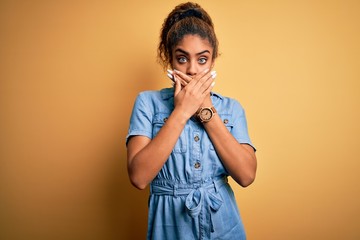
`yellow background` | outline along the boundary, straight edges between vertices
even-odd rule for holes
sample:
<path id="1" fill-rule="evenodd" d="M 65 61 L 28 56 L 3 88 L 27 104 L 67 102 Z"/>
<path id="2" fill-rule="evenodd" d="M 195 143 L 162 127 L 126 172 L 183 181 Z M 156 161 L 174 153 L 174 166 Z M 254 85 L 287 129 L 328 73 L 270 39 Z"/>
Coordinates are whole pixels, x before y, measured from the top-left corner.
<path id="1" fill-rule="evenodd" d="M 164 18 L 179 1 L 18 1 L 0 1 L 0 239 L 90 239 L 144 239 L 146 232 L 148 191 L 138 191 L 131 186 L 127 178 L 125 139 L 134 100 L 139 91 L 170 86 L 170 82 L 156 62 L 156 50 L 160 28 Z M 258 150 L 258 172 L 256 182 L 244 190 L 232 182 L 249 239 L 360 239 L 360 188 L 359 184 L 360 104 L 360 2 L 347 0 L 283 1 L 254 0 L 250 1 L 215 1 L 198 1 L 213 17 L 220 44 L 220 56 L 216 65 L 218 75 L 215 90 L 239 100 L 246 109 L 250 135 Z"/>

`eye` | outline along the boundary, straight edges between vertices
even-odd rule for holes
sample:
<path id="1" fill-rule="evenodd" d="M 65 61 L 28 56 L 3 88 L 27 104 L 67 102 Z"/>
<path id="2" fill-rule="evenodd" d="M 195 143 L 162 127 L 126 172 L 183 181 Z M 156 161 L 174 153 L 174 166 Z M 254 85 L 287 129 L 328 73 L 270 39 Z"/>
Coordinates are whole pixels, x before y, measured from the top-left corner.
<path id="1" fill-rule="evenodd" d="M 201 58 L 197 61 L 201 64 L 205 64 L 207 62 L 207 58 L 203 57 Z"/>
<path id="2" fill-rule="evenodd" d="M 178 57 L 177 59 L 179 63 L 186 63 L 187 62 L 187 58 L 185 57 Z"/>

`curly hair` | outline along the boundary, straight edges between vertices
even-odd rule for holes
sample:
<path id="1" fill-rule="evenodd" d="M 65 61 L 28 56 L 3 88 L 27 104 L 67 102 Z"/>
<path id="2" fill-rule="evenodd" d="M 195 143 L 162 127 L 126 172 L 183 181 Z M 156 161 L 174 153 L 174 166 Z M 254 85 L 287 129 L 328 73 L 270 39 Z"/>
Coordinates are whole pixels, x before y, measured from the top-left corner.
<path id="1" fill-rule="evenodd" d="M 212 59 L 214 60 L 218 55 L 218 41 L 214 30 L 214 26 L 210 16 L 200 5 L 192 2 L 188 2 L 179 5 L 175 7 L 165 19 L 161 29 L 160 40 L 158 48 L 158 60 L 165 70 L 171 64 L 172 56 L 172 51 L 175 46 L 182 40 L 185 35 L 198 35 L 203 39 L 207 39 L 213 48 L 213 54 Z"/>

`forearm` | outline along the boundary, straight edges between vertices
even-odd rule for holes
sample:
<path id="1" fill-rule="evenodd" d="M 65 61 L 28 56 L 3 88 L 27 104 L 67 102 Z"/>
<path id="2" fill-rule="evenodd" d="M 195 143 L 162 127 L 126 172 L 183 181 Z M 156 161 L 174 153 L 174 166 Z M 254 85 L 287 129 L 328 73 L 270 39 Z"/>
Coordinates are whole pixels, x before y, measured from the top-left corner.
<path id="1" fill-rule="evenodd" d="M 177 73 L 174 73 L 175 84 L 174 85 L 174 110 L 171 114 L 166 122 L 152 140 L 146 137 L 136 136 L 130 139 L 128 143 L 128 171 L 130 179 L 134 186 L 140 189 L 145 188 L 155 177 L 159 172 L 169 157 L 177 141 L 189 118 L 194 114 L 206 97 L 210 94 L 211 90 L 214 85 L 213 82 L 214 77 L 208 70 L 205 70 L 194 79 L 185 86 L 181 87 L 181 82 Z M 189 79 L 189 77 L 180 72 L 178 73 Z"/>
<path id="2" fill-rule="evenodd" d="M 183 115 L 181 111 L 174 110 L 165 123 L 154 138 L 145 143 L 133 142 L 129 141 L 128 150 L 128 170 L 131 182 L 139 189 L 144 189 L 155 177 L 161 169 L 167 160 L 181 133 L 187 121 L 187 117 Z M 146 146 L 141 146 L 143 144 Z"/>
<path id="3" fill-rule="evenodd" d="M 244 187 L 250 185 L 255 179 L 257 163 L 256 158 L 254 151 L 250 146 L 243 144 L 239 144 L 235 138 L 231 134 L 227 129 L 223 123 L 220 117 L 216 114 L 210 122 L 203 124 L 222 162 L 229 173 L 237 183 Z"/>

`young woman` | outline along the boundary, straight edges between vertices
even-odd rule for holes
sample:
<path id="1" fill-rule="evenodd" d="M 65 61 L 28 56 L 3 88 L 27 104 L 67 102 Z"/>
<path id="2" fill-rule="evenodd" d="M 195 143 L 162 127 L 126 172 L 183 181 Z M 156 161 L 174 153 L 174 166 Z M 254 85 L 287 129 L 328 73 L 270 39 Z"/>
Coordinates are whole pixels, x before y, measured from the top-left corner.
<path id="1" fill-rule="evenodd" d="M 143 189 L 150 184 L 148 227 L 147 239 L 245 239 L 245 233 L 233 192 L 227 181 L 229 175 L 241 186 L 246 187 L 254 181 L 257 163 L 254 148 L 249 138 L 244 110 L 237 101 L 211 91 L 215 82 L 216 72 L 212 70 L 218 53 L 218 43 L 211 18 L 197 3 L 185 3 L 177 6 L 164 21 L 158 52 L 159 58 L 164 67 L 171 67 L 167 74 L 173 81 L 173 87 L 155 91 L 147 91 L 139 94 L 134 105 L 127 137 L 128 171 L 132 184 L 139 189 Z"/>

